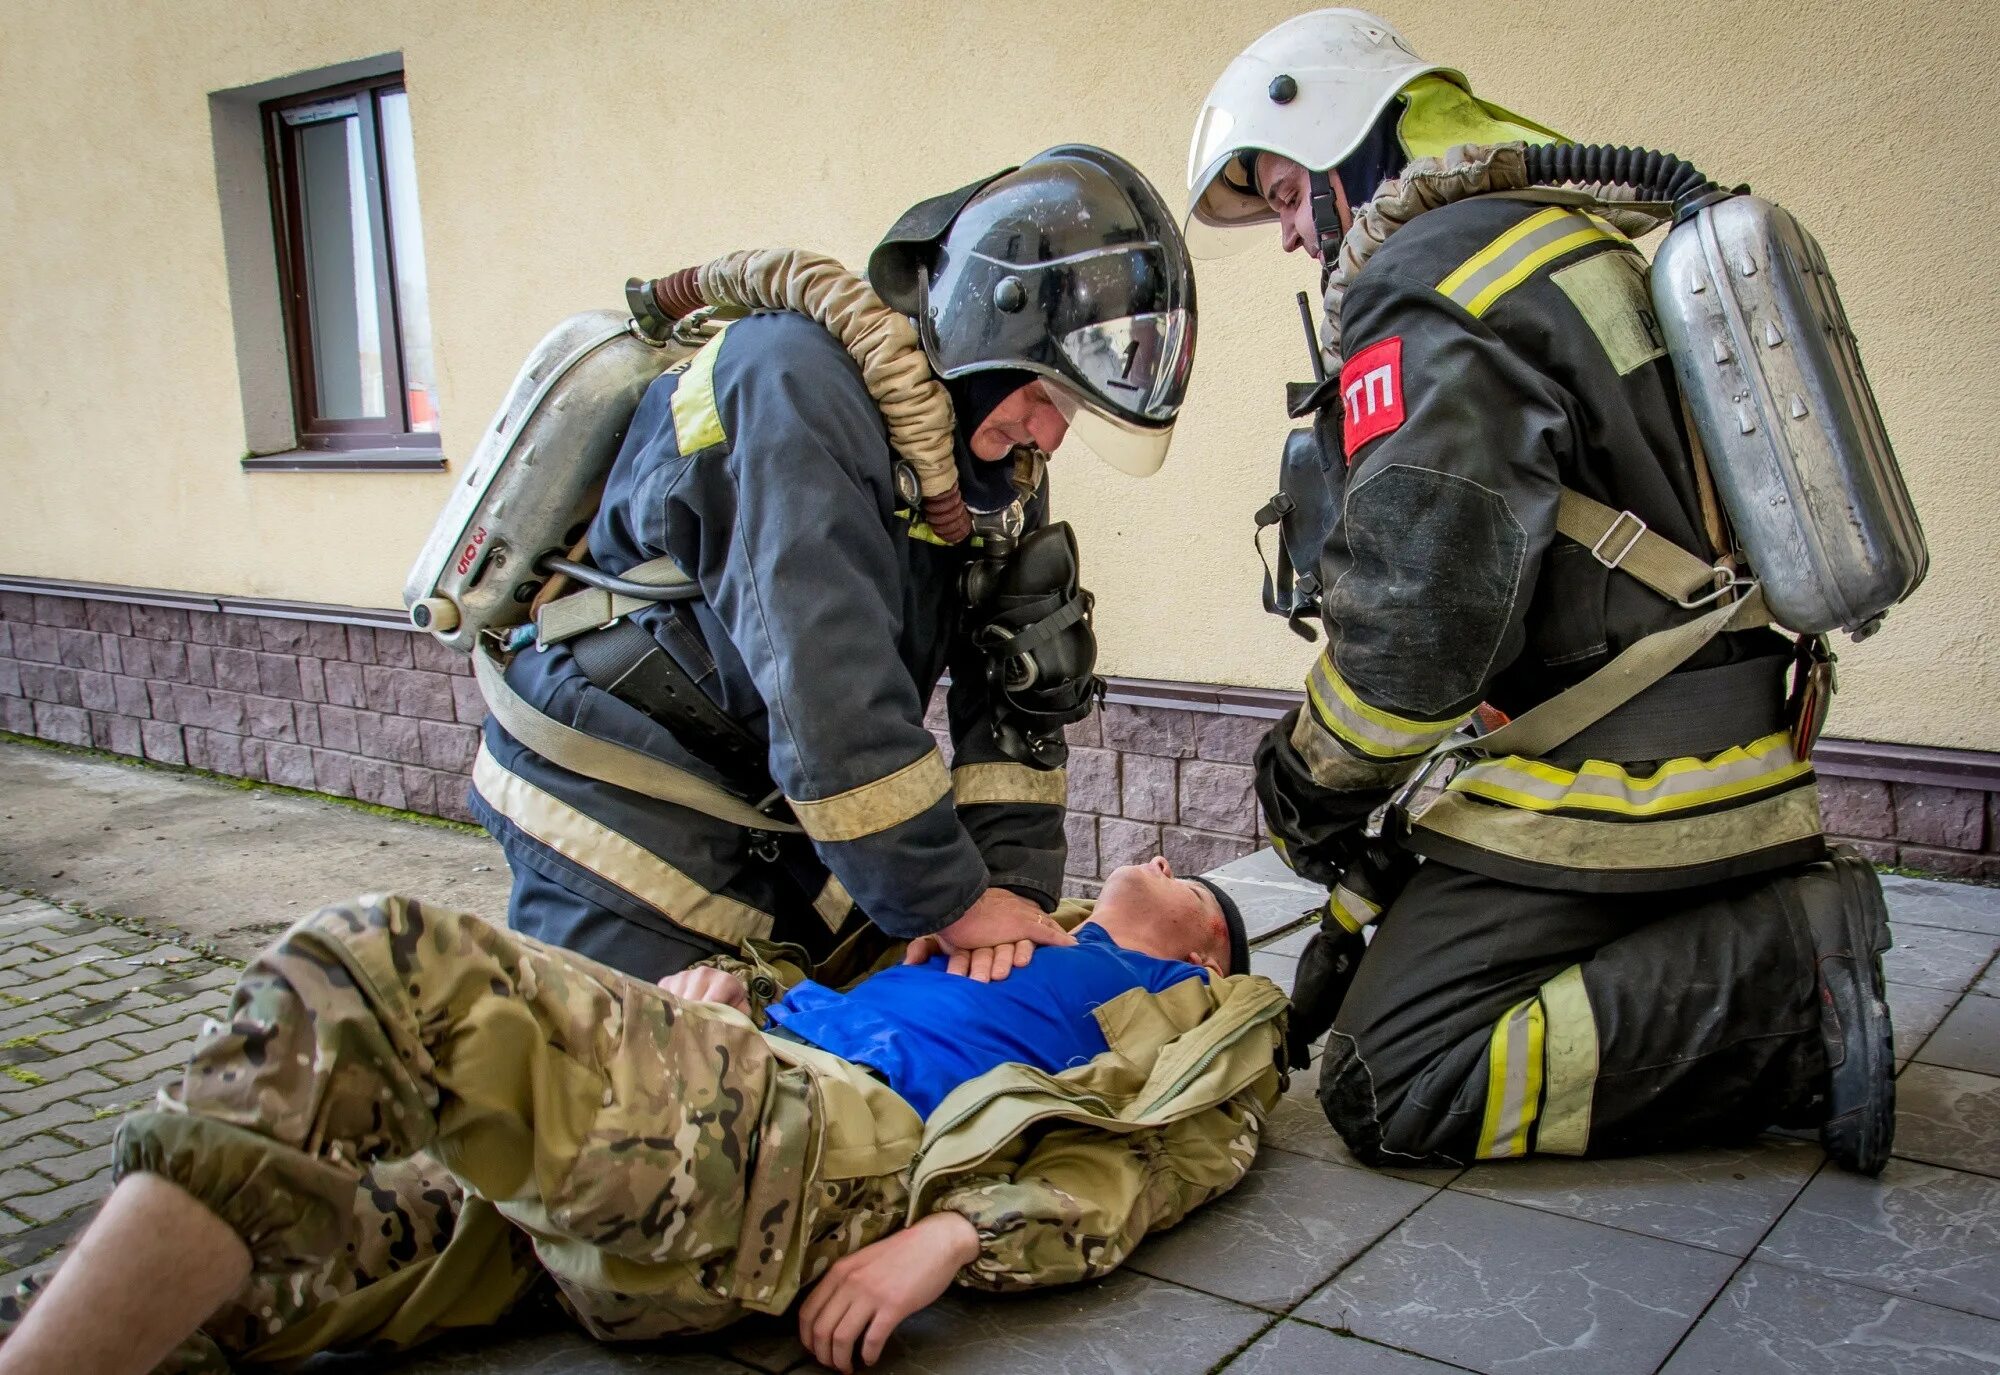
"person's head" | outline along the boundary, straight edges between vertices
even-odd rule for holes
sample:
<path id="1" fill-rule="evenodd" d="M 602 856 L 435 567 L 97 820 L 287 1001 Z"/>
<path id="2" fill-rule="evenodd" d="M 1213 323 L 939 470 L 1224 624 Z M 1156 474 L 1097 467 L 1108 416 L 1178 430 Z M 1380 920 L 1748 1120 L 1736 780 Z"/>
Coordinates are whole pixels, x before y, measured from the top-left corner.
<path id="1" fill-rule="evenodd" d="M 1144 476 L 1163 461 L 1191 368 L 1195 334 L 1194 282 L 1175 217 L 1152 185 L 1131 164 L 1100 148 L 1067 144 L 907 211 L 871 255 L 867 277 L 884 302 L 914 318 L 929 364 L 950 392 L 968 445 L 979 460 L 998 460 L 1018 446 L 1086 448 L 1117 468 Z"/>
<path id="2" fill-rule="evenodd" d="M 1321 256 L 1320 234 L 1314 219 L 1312 174 L 1306 167 L 1280 154 L 1262 150 L 1250 160 L 1252 184 L 1278 221 L 1283 252 L 1302 250 L 1317 258 Z M 1330 183 L 1342 233 L 1352 224 L 1352 211 L 1345 189 L 1337 178 Z"/>
<path id="3" fill-rule="evenodd" d="M 1121 866 L 1107 877 L 1089 924 L 1101 925 L 1120 947 L 1163 958 L 1199 964 L 1219 977 L 1247 972 L 1247 939 L 1239 911 L 1222 890 L 1200 879 L 1178 879 L 1163 856 L 1140 864 Z"/>

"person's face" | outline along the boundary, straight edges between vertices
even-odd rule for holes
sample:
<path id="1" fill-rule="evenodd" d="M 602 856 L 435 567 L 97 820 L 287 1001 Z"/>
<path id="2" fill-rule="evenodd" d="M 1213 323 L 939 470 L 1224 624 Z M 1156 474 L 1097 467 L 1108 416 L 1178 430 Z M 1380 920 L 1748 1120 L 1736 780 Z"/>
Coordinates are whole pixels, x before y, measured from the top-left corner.
<path id="1" fill-rule="evenodd" d="M 1271 209 L 1278 215 L 1282 247 L 1288 253 L 1302 248 L 1316 259 L 1320 257 L 1319 238 L 1312 216 L 1310 174 L 1302 165 L 1276 154 L 1264 151 L 1256 159 L 1257 185 Z M 1331 180 L 1343 232 L 1351 226 L 1353 217 L 1342 185 L 1337 177 Z"/>
<path id="2" fill-rule="evenodd" d="M 1180 960 L 1203 965 L 1219 977 L 1235 971 L 1227 969 L 1230 943 L 1227 921 L 1216 897 L 1204 884 L 1175 877 L 1165 857 L 1156 857 L 1141 864 L 1121 866 L 1107 877 L 1091 920 L 1108 928 L 1119 946 L 1166 959 Z"/>
<path id="3" fill-rule="evenodd" d="M 1037 379 L 1008 395 L 980 424 L 969 439 L 969 446 L 975 458 L 990 461 L 1006 458 L 1017 446 L 1032 446 L 1051 454 L 1060 446 L 1068 430 L 1068 420 L 1052 400 L 1043 382 Z"/>

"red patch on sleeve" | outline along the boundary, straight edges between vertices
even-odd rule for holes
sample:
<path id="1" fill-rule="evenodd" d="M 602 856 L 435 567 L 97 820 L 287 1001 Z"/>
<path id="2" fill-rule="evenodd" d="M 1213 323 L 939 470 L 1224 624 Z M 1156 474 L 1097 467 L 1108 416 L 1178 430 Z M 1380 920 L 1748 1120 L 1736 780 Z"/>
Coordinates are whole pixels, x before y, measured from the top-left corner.
<path id="1" fill-rule="evenodd" d="M 1396 335 L 1365 348 L 1346 360 L 1340 375 L 1340 393 L 1344 408 L 1344 450 L 1350 464 L 1361 445 L 1397 430 L 1404 422 L 1405 414 L 1401 376 L 1402 339 Z"/>

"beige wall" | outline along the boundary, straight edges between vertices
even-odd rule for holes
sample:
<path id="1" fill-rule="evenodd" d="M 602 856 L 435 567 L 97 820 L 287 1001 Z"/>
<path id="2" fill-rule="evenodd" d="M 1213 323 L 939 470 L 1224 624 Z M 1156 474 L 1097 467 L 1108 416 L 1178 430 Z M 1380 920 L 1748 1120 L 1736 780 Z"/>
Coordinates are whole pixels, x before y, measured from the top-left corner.
<path id="1" fill-rule="evenodd" d="M 1191 118 L 1208 84 L 1236 49 L 1295 6 L 1156 0 L 1000 4 L 812 3 L 101 3 L 0 0 L 0 572 L 388 606 L 453 476 L 243 474 L 245 440 L 207 94 L 387 51 L 404 53 L 414 118 L 448 458 L 462 460 L 528 347 L 564 313 L 618 302 L 621 281 L 751 244 L 821 247 L 855 263 L 908 202 L 1064 139 L 1100 142 L 1132 156 L 1177 199 Z M 1987 566 L 2000 499 L 1991 417 L 2000 388 L 2000 315 L 1989 279 L 2000 254 L 2000 205 L 1986 125 L 1999 103 L 2000 7 L 1889 0 L 1818 7 L 1697 0 L 1677 6 L 1403 0 L 1391 12 L 1422 53 L 1466 67 L 1483 93 L 1579 137 L 1669 147 L 1726 180 L 1746 180 L 1798 212 L 1829 250 L 1928 529 L 1935 563 L 1924 593 L 1877 638 L 1845 654 L 1837 734 L 2000 750 L 2000 607 Z M 1058 509 L 1082 529 L 1108 672 L 1276 687 L 1297 684 L 1311 652 L 1258 610 L 1249 516 L 1269 492 L 1284 421 L 1281 383 L 1307 366 L 1291 295 L 1313 276 L 1271 245 L 1203 268 L 1198 385 L 1166 471 L 1145 484 L 1099 469 L 1059 473 Z M 1915 167 L 1955 169 L 1914 187 Z"/>

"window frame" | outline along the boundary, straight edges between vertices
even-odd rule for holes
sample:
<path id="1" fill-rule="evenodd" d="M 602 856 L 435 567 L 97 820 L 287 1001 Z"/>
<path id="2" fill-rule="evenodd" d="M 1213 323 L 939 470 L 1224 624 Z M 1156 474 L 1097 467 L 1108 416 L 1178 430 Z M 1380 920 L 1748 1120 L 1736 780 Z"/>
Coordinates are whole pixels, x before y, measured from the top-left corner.
<path id="1" fill-rule="evenodd" d="M 441 434 L 412 429 L 407 386 L 392 207 L 387 196 L 378 105 L 383 95 L 408 92 L 404 72 L 398 70 L 265 101 L 260 105 L 288 367 L 292 391 L 297 454 L 383 467 L 442 466 Z M 320 416 L 299 176 L 299 141 L 305 125 L 286 122 L 287 111 L 353 97 L 359 125 L 375 281 L 377 328 L 380 341 L 384 417 L 341 419 Z M 274 466 L 271 456 L 258 466 Z"/>

